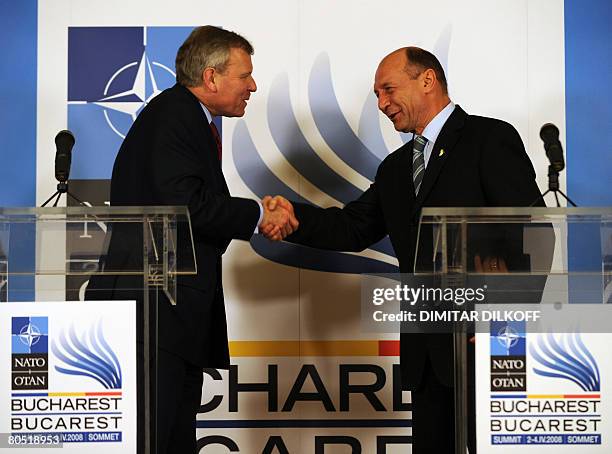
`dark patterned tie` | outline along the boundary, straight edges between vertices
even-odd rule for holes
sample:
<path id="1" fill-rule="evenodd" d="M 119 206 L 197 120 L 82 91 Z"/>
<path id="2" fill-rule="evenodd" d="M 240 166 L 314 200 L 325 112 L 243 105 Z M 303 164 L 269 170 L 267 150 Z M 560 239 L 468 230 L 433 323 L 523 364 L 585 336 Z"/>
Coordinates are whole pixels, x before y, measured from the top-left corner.
<path id="1" fill-rule="evenodd" d="M 218 156 L 219 161 L 221 161 L 222 155 L 222 144 L 220 136 L 217 128 L 213 121 L 210 124 L 211 130 L 217 146 Z"/>
<path id="2" fill-rule="evenodd" d="M 426 137 L 415 135 L 413 143 L 413 179 L 415 191 L 415 196 L 418 195 L 423 179 L 425 168 L 424 151 L 427 141 Z"/>

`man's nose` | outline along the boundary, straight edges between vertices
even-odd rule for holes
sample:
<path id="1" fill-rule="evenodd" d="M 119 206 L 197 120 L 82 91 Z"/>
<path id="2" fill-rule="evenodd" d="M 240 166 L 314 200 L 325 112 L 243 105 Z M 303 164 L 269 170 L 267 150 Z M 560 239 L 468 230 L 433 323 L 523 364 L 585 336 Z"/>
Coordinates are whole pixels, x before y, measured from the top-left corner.
<path id="1" fill-rule="evenodd" d="M 389 104 L 388 98 L 387 97 L 383 95 L 379 95 L 378 102 L 378 107 L 383 113 Z"/>

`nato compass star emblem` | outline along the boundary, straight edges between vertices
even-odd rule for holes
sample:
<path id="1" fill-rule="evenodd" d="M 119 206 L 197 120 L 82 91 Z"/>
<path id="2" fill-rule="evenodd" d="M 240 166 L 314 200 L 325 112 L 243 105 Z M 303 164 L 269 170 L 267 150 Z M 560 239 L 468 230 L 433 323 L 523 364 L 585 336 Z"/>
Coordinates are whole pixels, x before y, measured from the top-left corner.
<path id="1" fill-rule="evenodd" d="M 20 341 L 29 348 L 38 343 L 39 339 L 40 341 L 41 334 L 40 330 L 36 326 L 31 323 L 29 323 L 23 327 L 20 332 L 19 337 Z"/>
<path id="2" fill-rule="evenodd" d="M 526 347 L 525 322 L 505 322 L 493 321 L 490 327 L 490 352 L 492 356 L 524 356 Z"/>
<path id="3" fill-rule="evenodd" d="M 507 325 L 499 331 L 496 337 L 499 343 L 507 350 L 509 350 L 516 345 L 521 337 L 514 329 Z"/>
<path id="4" fill-rule="evenodd" d="M 153 68 L 160 68 L 175 78 L 175 73 L 164 64 L 157 62 L 151 62 L 144 51 L 142 55 L 140 62 L 133 62 L 126 65 L 116 71 L 105 85 L 103 98 L 92 103 L 104 108 L 104 116 L 109 127 L 121 138 L 125 138 L 125 133 L 119 130 L 112 121 L 109 115 L 109 111 L 121 112 L 130 116 L 133 122 L 137 116 L 147 103 L 161 92 Z M 136 73 L 131 87 L 127 90 L 116 93 L 113 93 L 113 82 L 124 72 L 135 66 L 137 66 Z M 151 87 L 150 88 L 147 94 L 147 87 Z"/>
<path id="5" fill-rule="evenodd" d="M 157 61 L 153 61 L 147 56 L 146 39 L 146 30 L 145 28 L 143 50 L 139 60 L 130 62 L 120 67 L 109 77 L 104 86 L 102 97 L 98 99 L 71 100 L 67 104 L 92 104 L 102 108 L 104 117 L 109 128 L 123 140 L 126 134 L 125 126 L 131 124 L 147 103 L 162 91 L 156 78 L 167 80 L 158 72 L 163 70 L 172 81 L 175 77 L 175 72 L 165 64 Z M 113 121 L 111 112 L 118 112 L 129 116 L 130 121 L 119 124 L 118 118 Z"/>
<path id="6" fill-rule="evenodd" d="M 114 159 L 122 141 L 140 112 L 157 94 L 175 84 L 174 62 L 176 51 L 192 30 L 192 27 L 69 27 L 68 34 L 68 127 L 77 137 L 73 152 L 71 179 L 110 179 Z"/>
<path id="7" fill-rule="evenodd" d="M 23 316 L 11 317 L 11 350 L 12 354 L 40 354 L 47 353 L 48 349 L 48 318 L 45 316 L 37 316 L 33 317 Z"/>

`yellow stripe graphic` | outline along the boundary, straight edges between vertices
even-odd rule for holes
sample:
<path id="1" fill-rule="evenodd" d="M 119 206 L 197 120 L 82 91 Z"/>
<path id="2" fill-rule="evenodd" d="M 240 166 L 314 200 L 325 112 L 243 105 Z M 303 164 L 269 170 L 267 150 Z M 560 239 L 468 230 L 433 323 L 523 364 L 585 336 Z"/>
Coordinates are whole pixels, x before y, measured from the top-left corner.
<path id="1" fill-rule="evenodd" d="M 299 341 L 230 341 L 229 343 L 230 355 L 234 357 L 251 357 L 274 356 L 299 356 Z"/>
<path id="2" fill-rule="evenodd" d="M 82 392 L 67 392 L 61 393 L 63 392 L 58 392 L 52 393 L 54 392 L 49 392 L 48 395 L 50 397 L 82 397 L 86 396 L 86 393 Z"/>
<path id="3" fill-rule="evenodd" d="M 375 340 L 361 340 L 357 341 L 337 340 L 335 341 L 229 341 L 230 355 L 234 357 L 263 357 L 270 356 L 283 357 L 318 356 L 379 356 L 379 341 Z"/>
<path id="4" fill-rule="evenodd" d="M 562 399 L 566 396 L 562 395 L 556 395 L 536 394 L 528 394 L 527 397 L 531 399 Z"/>

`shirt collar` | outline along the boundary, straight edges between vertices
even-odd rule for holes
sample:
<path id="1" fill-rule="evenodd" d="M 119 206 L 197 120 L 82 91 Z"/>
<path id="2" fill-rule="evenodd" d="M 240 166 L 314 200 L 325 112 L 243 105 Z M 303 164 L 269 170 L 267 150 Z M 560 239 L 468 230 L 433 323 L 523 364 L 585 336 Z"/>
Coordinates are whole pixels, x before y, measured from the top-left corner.
<path id="1" fill-rule="evenodd" d="M 213 119 L 211 114 L 207 107 L 202 103 L 200 101 L 200 104 L 207 118 L 209 124 L 211 123 Z"/>
<path id="2" fill-rule="evenodd" d="M 442 128 L 452 113 L 455 107 L 455 105 L 452 101 L 447 104 L 445 108 L 440 111 L 427 125 L 423 131 L 421 135 L 425 137 L 428 141 L 428 144 L 434 144 Z"/>

